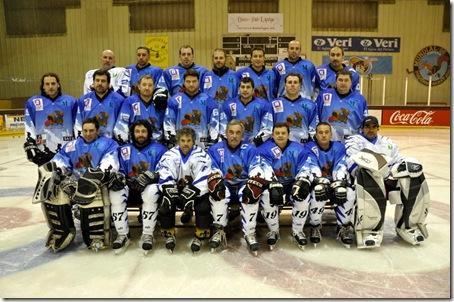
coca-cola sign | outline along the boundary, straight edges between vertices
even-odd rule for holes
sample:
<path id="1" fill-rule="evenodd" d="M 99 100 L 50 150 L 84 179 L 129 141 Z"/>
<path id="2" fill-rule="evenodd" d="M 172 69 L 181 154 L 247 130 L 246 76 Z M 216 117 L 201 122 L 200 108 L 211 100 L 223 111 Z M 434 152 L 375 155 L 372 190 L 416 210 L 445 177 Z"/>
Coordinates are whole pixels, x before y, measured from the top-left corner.
<path id="1" fill-rule="evenodd" d="M 450 126 L 450 114 L 449 110 L 394 110 L 385 109 L 383 112 L 382 125 L 407 126 Z"/>

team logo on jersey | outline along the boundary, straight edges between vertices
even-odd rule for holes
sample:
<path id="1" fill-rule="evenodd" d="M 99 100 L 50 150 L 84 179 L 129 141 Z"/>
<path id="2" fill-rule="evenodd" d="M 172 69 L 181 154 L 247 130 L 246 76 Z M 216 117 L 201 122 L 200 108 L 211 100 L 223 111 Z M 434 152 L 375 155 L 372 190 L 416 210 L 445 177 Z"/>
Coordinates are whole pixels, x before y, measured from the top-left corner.
<path id="1" fill-rule="evenodd" d="M 170 69 L 169 71 L 171 76 L 171 80 L 180 80 L 179 70 L 177 69 Z"/>
<path id="2" fill-rule="evenodd" d="M 220 160 L 223 164 L 224 160 L 224 148 L 221 148 L 217 150 L 219 154 L 220 158 Z"/>
<path id="3" fill-rule="evenodd" d="M 327 73 L 327 69 L 323 68 L 319 69 L 317 69 L 317 71 L 319 75 L 320 80 L 325 80 L 326 78 Z"/>
<path id="4" fill-rule="evenodd" d="M 236 103 L 232 103 L 228 106 L 230 107 L 231 115 L 234 117 L 238 116 L 237 115 L 237 106 L 236 106 L 237 104 Z"/>
<path id="5" fill-rule="evenodd" d="M 324 93 L 322 97 L 323 97 L 323 105 L 326 106 L 330 106 L 331 104 L 332 98 L 332 94 L 330 93 Z"/>
<path id="6" fill-rule="evenodd" d="M 37 99 L 33 99 L 33 101 L 35 108 L 36 111 L 42 111 L 44 109 L 43 106 L 43 100 L 40 98 L 35 98 Z"/>
<path id="7" fill-rule="evenodd" d="M 214 99 L 218 101 L 223 101 L 227 100 L 228 94 L 228 88 L 224 86 L 219 86 L 215 94 Z"/>
<path id="8" fill-rule="evenodd" d="M 274 112 L 276 113 L 283 112 L 284 110 L 282 100 L 276 100 L 272 102 Z"/>
<path id="9" fill-rule="evenodd" d="M 280 75 L 285 75 L 286 72 L 285 65 L 284 63 L 281 63 L 277 65 L 276 68 L 278 71 Z"/>
<path id="10" fill-rule="evenodd" d="M 277 159 L 281 158 L 282 154 L 281 150 L 278 146 L 274 146 L 276 147 L 271 148 L 271 150 L 275 158 Z"/>
<path id="11" fill-rule="evenodd" d="M 141 113 L 140 103 L 138 102 L 136 102 L 132 104 L 132 108 L 135 116 L 140 115 Z"/>
<path id="12" fill-rule="evenodd" d="M 92 100 L 91 98 L 87 98 L 83 100 L 84 104 L 84 111 L 91 111 L 92 105 Z"/>
<path id="13" fill-rule="evenodd" d="M 286 122 L 289 127 L 302 127 L 303 115 L 299 112 L 293 112 L 295 113 L 288 116 L 287 115 Z"/>
<path id="14" fill-rule="evenodd" d="M 212 87 L 212 76 L 206 76 L 204 80 L 204 89 L 208 89 Z"/>
<path id="15" fill-rule="evenodd" d="M 130 115 L 125 113 L 121 113 L 120 115 L 120 119 L 125 122 L 129 122 L 129 119 Z"/>
<path id="16" fill-rule="evenodd" d="M 333 111 L 331 115 L 328 119 L 328 122 L 337 122 L 346 123 L 348 122 L 348 118 L 350 111 L 346 108 L 340 108 L 340 109 Z"/>
<path id="17" fill-rule="evenodd" d="M 124 161 L 125 160 L 129 160 L 130 158 L 130 147 L 129 146 L 121 148 L 121 155 Z"/>
<path id="18" fill-rule="evenodd" d="M 65 151 L 66 152 L 68 153 L 69 152 L 75 151 L 75 145 L 76 141 L 74 140 L 75 141 L 71 141 L 66 144 Z"/>
<path id="19" fill-rule="evenodd" d="M 318 159 L 319 157 L 319 151 L 317 147 L 315 146 L 314 145 L 311 149 L 313 152 L 317 157 Z"/>
<path id="20" fill-rule="evenodd" d="M 195 110 L 195 109 L 191 111 L 193 112 L 186 113 L 184 116 L 184 118 L 181 122 L 182 127 L 183 126 L 191 125 L 200 125 L 202 117 L 202 112 L 199 110 Z"/>
<path id="21" fill-rule="evenodd" d="M 102 127 L 106 127 L 109 121 L 109 114 L 106 112 L 99 112 L 96 116 L 96 117 L 98 121 L 100 126 Z"/>
<path id="22" fill-rule="evenodd" d="M 58 125 L 63 125 L 64 117 L 64 112 L 59 110 L 57 110 L 47 115 L 47 117 L 44 123 L 44 126 L 47 127 Z"/>
<path id="23" fill-rule="evenodd" d="M 178 108 L 181 109 L 182 107 L 182 96 L 178 96 L 174 99 L 176 100 L 178 104 Z"/>

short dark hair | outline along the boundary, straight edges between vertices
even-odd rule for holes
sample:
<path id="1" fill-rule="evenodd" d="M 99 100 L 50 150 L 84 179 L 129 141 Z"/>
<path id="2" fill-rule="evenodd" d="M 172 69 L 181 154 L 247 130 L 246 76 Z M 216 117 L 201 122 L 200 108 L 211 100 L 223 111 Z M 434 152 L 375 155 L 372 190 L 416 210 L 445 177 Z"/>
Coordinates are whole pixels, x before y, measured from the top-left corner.
<path id="1" fill-rule="evenodd" d="M 322 122 L 324 121 L 320 122 L 316 125 L 316 130 L 315 128 L 316 132 L 319 127 L 320 126 L 324 125 L 329 127 L 331 132 L 332 132 L 331 125 L 327 122 Z"/>
<path id="2" fill-rule="evenodd" d="M 57 83 L 59 84 L 58 93 L 59 95 L 61 92 L 61 86 L 59 77 L 56 73 L 50 72 L 46 73 L 41 77 L 41 80 L 40 89 L 43 94 L 45 93 L 44 88 L 44 78 L 47 77 L 53 77 L 55 78 Z"/>
<path id="3" fill-rule="evenodd" d="M 92 117 L 85 119 L 82 124 L 82 129 L 83 127 L 83 125 L 88 124 L 94 124 L 97 131 L 98 129 L 99 131 L 100 125 L 98 119 L 95 117 Z"/>
<path id="4" fill-rule="evenodd" d="M 254 51 L 261 51 L 265 57 L 265 52 L 263 48 L 261 47 L 253 47 L 251 50 L 250 54 L 252 58 L 252 56 Z"/>
<path id="5" fill-rule="evenodd" d="M 302 75 L 297 73 L 292 72 L 292 73 L 287 74 L 285 77 L 285 79 L 284 83 L 286 83 L 288 77 L 293 76 L 293 77 L 297 77 L 299 80 L 300 85 L 302 82 Z"/>
<path id="6" fill-rule="evenodd" d="M 196 140 L 196 134 L 195 130 L 189 127 L 184 127 L 180 129 L 179 129 L 176 134 L 176 139 L 177 143 L 178 143 L 181 137 L 184 136 L 191 136 L 193 140 L 194 144 Z"/>
<path id="7" fill-rule="evenodd" d="M 151 140 L 153 129 L 152 131 L 152 126 L 148 120 L 144 119 L 140 119 L 136 121 L 129 126 L 129 131 L 130 139 L 134 142 L 135 140 L 134 135 L 134 131 L 136 127 L 140 125 L 145 127 L 147 129 L 148 133 L 148 140 Z"/>
<path id="8" fill-rule="evenodd" d="M 279 123 L 275 123 L 273 127 L 272 132 L 274 133 L 275 128 L 280 128 L 284 127 L 286 128 L 288 133 L 290 133 L 290 129 L 287 123 L 283 122 L 277 122 Z"/>
<path id="9" fill-rule="evenodd" d="M 137 51 L 142 49 L 146 51 L 148 55 L 149 53 L 150 55 L 150 49 L 148 47 L 144 46 L 140 46 L 135 50 Z"/>
<path id="10" fill-rule="evenodd" d="M 344 55 L 344 51 L 342 47 L 340 46 L 334 46 L 329 49 L 329 54 L 330 54 L 332 49 L 337 48 L 339 48 L 341 51 L 342 55 Z"/>
<path id="11" fill-rule="evenodd" d="M 107 69 L 100 69 L 96 70 L 93 74 L 93 81 L 94 81 L 96 76 L 104 76 L 104 74 L 107 78 L 107 81 L 110 85 L 111 76 Z"/>
<path id="12" fill-rule="evenodd" d="M 187 44 L 182 46 L 181 46 L 179 50 L 179 54 L 181 55 L 181 50 L 184 49 L 190 48 L 192 53 L 193 54 L 194 54 L 194 50 L 193 47 Z"/>
<path id="13" fill-rule="evenodd" d="M 338 79 L 339 75 L 348 75 L 351 81 L 352 79 L 352 73 L 350 71 L 346 70 L 340 70 L 340 71 L 336 73 L 336 80 Z"/>
<path id="14" fill-rule="evenodd" d="M 244 77 L 240 79 L 240 83 L 244 83 L 245 84 L 250 83 L 253 89 L 254 87 L 254 83 L 252 79 L 253 78 L 248 77 Z"/>
<path id="15" fill-rule="evenodd" d="M 200 77 L 199 73 L 195 70 L 191 68 L 187 70 L 184 75 L 184 80 L 185 80 L 187 76 L 192 76 L 196 77 L 199 81 L 200 80 L 199 76 Z"/>

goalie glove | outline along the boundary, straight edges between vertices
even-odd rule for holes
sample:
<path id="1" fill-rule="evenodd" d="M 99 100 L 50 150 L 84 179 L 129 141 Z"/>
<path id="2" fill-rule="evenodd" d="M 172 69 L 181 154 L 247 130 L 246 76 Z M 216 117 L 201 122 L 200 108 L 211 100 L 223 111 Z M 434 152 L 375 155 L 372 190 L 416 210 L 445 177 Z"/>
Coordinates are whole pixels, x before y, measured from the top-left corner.
<path id="1" fill-rule="evenodd" d="M 334 195 L 334 201 L 332 201 L 338 205 L 343 205 L 347 200 L 347 184 L 345 180 L 337 180 L 332 183 L 331 183 L 330 187 L 333 191 Z"/>
<path id="2" fill-rule="evenodd" d="M 245 187 L 242 194 L 242 202 L 246 204 L 253 204 L 257 202 L 260 198 L 263 193 L 263 192 L 267 187 L 268 183 L 269 182 L 257 175 L 247 180 Z"/>
<path id="3" fill-rule="evenodd" d="M 115 172 L 117 173 L 110 173 L 110 178 L 108 183 L 107 184 L 108 189 L 116 192 L 122 190 L 126 185 L 126 180 L 125 175 L 119 172 Z"/>
<path id="4" fill-rule="evenodd" d="M 276 206 L 283 205 L 284 201 L 284 194 L 285 194 L 283 185 L 280 182 L 276 181 L 272 181 L 269 185 L 270 202 L 271 206 Z"/>
<path id="5" fill-rule="evenodd" d="M 168 92 L 165 88 L 159 87 L 158 87 L 154 90 L 152 100 L 154 103 L 156 109 L 159 110 L 164 110 L 167 108 Z"/>
<path id="6" fill-rule="evenodd" d="M 179 197 L 179 192 L 177 187 L 175 183 L 170 185 L 164 185 L 162 186 L 163 196 L 162 206 L 169 209 L 169 211 L 172 207 L 176 208 L 175 207 L 180 204 Z"/>
<path id="7" fill-rule="evenodd" d="M 138 183 L 144 188 L 142 190 L 148 185 L 150 184 L 157 183 L 159 179 L 159 174 L 148 170 L 138 175 L 137 179 Z"/>
<path id="8" fill-rule="evenodd" d="M 208 176 L 208 189 L 210 193 L 210 195 L 215 201 L 219 201 L 225 198 L 225 192 L 226 188 L 223 179 L 222 175 L 219 173 L 213 173 Z"/>
<path id="9" fill-rule="evenodd" d="M 324 177 L 316 177 L 314 181 L 314 193 L 316 201 L 324 201 L 329 199 L 330 191 L 330 180 Z"/>
<path id="10" fill-rule="evenodd" d="M 300 202 L 304 201 L 306 199 L 310 192 L 310 188 L 311 184 L 310 180 L 307 178 L 303 178 L 296 180 L 293 186 L 292 187 L 292 198 L 297 201 Z"/>

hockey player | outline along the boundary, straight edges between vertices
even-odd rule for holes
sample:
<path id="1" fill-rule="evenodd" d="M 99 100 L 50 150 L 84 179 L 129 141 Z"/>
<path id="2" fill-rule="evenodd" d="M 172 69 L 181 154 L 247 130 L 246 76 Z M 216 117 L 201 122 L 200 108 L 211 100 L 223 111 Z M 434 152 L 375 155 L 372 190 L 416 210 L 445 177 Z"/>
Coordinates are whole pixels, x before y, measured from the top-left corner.
<path id="1" fill-rule="evenodd" d="M 338 46 L 333 46 L 329 51 L 329 55 L 330 63 L 320 65 L 317 69 L 317 71 L 320 81 L 320 89 L 322 90 L 336 87 L 336 73 L 342 70 L 349 71 L 352 76 L 352 85 L 351 89 L 359 91 L 360 89 L 360 85 L 359 83 L 360 77 L 356 70 L 350 67 L 343 64 L 344 58 L 344 51 L 342 47 Z"/>
<path id="2" fill-rule="evenodd" d="M 252 79 L 248 77 L 240 79 L 240 95 L 224 103 L 220 115 L 220 133 L 224 136 L 227 123 L 233 119 L 237 119 L 242 121 L 245 127 L 244 140 L 249 143 L 253 143 L 258 146 L 268 139 L 271 135 L 273 120 L 271 106 L 269 102 L 259 97 L 254 96 L 254 83 Z"/>
<path id="3" fill-rule="evenodd" d="M 217 102 L 221 105 L 227 100 L 237 96 L 238 92 L 238 80 L 234 71 L 230 70 L 226 65 L 226 55 L 224 49 L 216 48 L 213 52 L 212 58 L 213 60 L 213 69 L 206 72 L 200 82 L 204 84 L 203 85 L 201 90 L 207 94 Z"/>
<path id="4" fill-rule="evenodd" d="M 138 86 L 139 81 L 144 75 L 148 75 L 152 77 L 156 87 L 160 81 L 162 76 L 163 70 L 156 66 L 154 66 L 149 63 L 150 55 L 150 48 L 143 46 L 139 46 L 136 51 L 137 53 L 137 63 L 129 65 L 125 67 L 130 73 L 130 82 L 131 92 L 139 93 Z"/>
<path id="5" fill-rule="evenodd" d="M 300 75 L 295 73 L 290 73 L 285 76 L 285 95 L 271 102 L 273 113 L 273 119 L 274 123 L 286 123 L 290 130 L 290 140 L 301 143 L 305 143 L 312 138 L 315 132 L 315 127 L 317 120 L 317 112 L 315 103 L 311 100 L 300 96 L 300 92 L 302 79 Z"/>
<path id="6" fill-rule="evenodd" d="M 174 142 L 176 131 L 186 126 L 195 130 L 196 134 L 196 138 L 195 143 L 203 148 L 213 143 L 218 139 L 219 133 L 219 113 L 218 104 L 205 93 L 200 92 L 199 87 L 199 75 L 197 71 L 190 69 L 184 74 L 184 85 L 185 91 L 176 94 L 170 99 L 165 114 L 163 127 L 164 131 L 164 136 L 167 141 Z"/>
<path id="7" fill-rule="evenodd" d="M 270 231 L 267 235 L 267 243 L 272 249 L 279 239 L 279 225 L 278 221 L 279 207 L 285 203 L 292 204 L 292 236 L 299 245 L 303 245 L 307 242 L 301 229 L 304 225 L 304 219 L 307 214 L 308 202 L 307 198 L 302 200 L 291 198 L 292 188 L 295 181 L 295 177 L 305 161 L 307 157 L 307 152 L 300 143 L 289 140 L 289 126 L 285 123 L 277 123 L 274 125 L 272 138 L 257 148 L 257 152 L 272 169 L 271 175 L 265 173 L 265 178 L 268 182 L 268 194 L 264 193 L 261 198 L 262 210 L 262 215 L 267 223 Z"/>
<path id="8" fill-rule="evenodd" d="M 139 94 L 134 94 L 125 100 L 124 100 L 117 119 L 114 130 L 115 137 L 125 142 L 129 140 L 128 134 L 132 134 L 129 130 L 129 126 L 136 121 L 143 119 L 148 120 L 152 131 L 149 135 L 154 140 L 160 140 L 162 137 L 163 118 L 164 118 L 165 109 L 160 106 L 161 103 L 156 101 L 153 95 L 154 87 L 154 82 L 152 76 L 148 75 L 144 75 L 140 79 L 137 86 Z"/>
<path id="9" fill-rule="evenodd" d="M 103 50 L 101 57 L 101 69 L 107 70 L 109 72 L 111 80 L 110 83 L 113 90 L 119 93 L 123 96 L 126 97 L 130 95 L 130 70 L 120 67 L 115 67 L 115 56 L 112 50 Z M 85 78 L 83 90 L 84 95 L 94 90 L 93 76 L 94 72 L 99 69 L 92 69 L 85 74 Z"/>
<path id="10" fill-rule="evenodd" d="M 40 86 L 41 94 L 30 97 L 25 104 L 25 134 L 26 140 L 24 147 L 28 160 L 39 166 L 49 161 L 60 148 L 63 144 L 74 139 L 73 129 L 75 121 L 77 109 L 76 99 L 71 96 L 62 94 L 60 80 L 57 74 L 53 73 L 46 73 L 41 78 L 41 82 Z"/>
<path id="11" fill-rule="evenodd" d="M 100 135 L 113 138 L 113 131 L 121 107 L 124 99 L 121 95 L 109 88 L 110 79 L 110 73 L 105 70 L 98 70 L 93 73 L 94 90 L 81 97 L 78 101 L 78 106 L 76 120 L 74 127 L 75 134 L 80 133 L 82 121 L 90 117 L 95 117 L 98 119 L 100 126 Z"/>
<path id="12" fill-rule="evenodd" d="M 353 243 L 354 237 L 353 225 L 352 223 L 354 212 L 355 194 L 349 181 L 349 175 L 347 169 L 345 148 L 342 143 L 335 141 L 331 141 L 332 135 L 331 126 L 325 122 L 320 122 L 316 128 L 315 140 L 310 142 L 305 146 L 309 153 L 310 160 L 306 161 L 298 175 L 298 179 L 302 179 L 311 184 L 312 188 L 309 213 L 309 223 L 311 228 L 310 235 L 310 240 L 315 245 L 321 241 L 322 216 L 325 206 L 329 200 L 334 206 L 337 224 L 337 239 L 348 247 Z"/>
<path id="13" fill-rule="evenodd" d="M 312 99 L 314 95 L 314 90 L 319 81 L 315 66 L 311 61 L 301 58 L 301 45 L 300 41 L 294 40 L 289 42 L 287 50 L 288 50 L 288 57 L 283 60 L 277 62 L 272 69 L 275 74 L 278 87 L 277 92 L 278 97 L 285 95 L 285 78 L 287 74 L 292 73 L 300 74 L 303 81 L 301 86 L 301 95 L 303 98 Z"/>
<path id="14" fill-rule="evenodd" d="M 276 77 L 273 71 L 265 67 L 265 53 L 263 49 L 258 47 L 252 48 L 250 57 L 251 63 L 248 67 L 243 67 L 236 71 L 237 78 L 239 79 L 246 77 L 253 79 L 254 96 L 259 97 L 266 100 L 271 101 L 276 97 L 277 88 L 276 83 Z"/>
<path id="15" fill-rule="evenodd" d="M 343 70 L 338 72 L 336 78 L 336 89 L 331 88 L 321 91 L 316 101 L 319 121 L 327 122 L 332 126 L 333 134 L 333 140 L 344 142 L 348 136 L 359 133 L 362 121 L 368 113 L 368 107 L 366 99 L 358 92 L 351 90 L 352 84 L 352 74 L 348 71 Z"/>
<path id="16" fill-rule="evenodd" d="M 428 238 L 428 233 L 425 222 L 430 204 L 430 199 L 428 187 L 421 164 L 413 158 L 406 158 L 400 155 L 398 148 L 389 138 L 378 134 L 380 124 L 375 116 L 367 116 L 362 122 L 362 133 L 348 138 L 346 142 L 349 170 L 355 179 L 357 202 L 357 210 L 355 228 L 358 248 L 372 248 L 380 246 L 383 236 L 383 229 L 386 207 L 386 200 L 395 205 L 395 222 L 397 235 L 407 242 L 413 245 L 418 245 Z"/>
<path id="17" fill-rule="evenodd" d="M 146 120 L 138 120 L 131 124 L 130 131 L 130 136 L 133 142 L 120 147 L 119 152 L 119 160 L 120 166 L 119 171 L 121 175 L 116 182 L 117 186 L 112 188 L 110 192 L 112 219 L 116 228 L 118 235 L 112 246 L 117 253 L 123 251 L 129 244 L 129 230 L 128 223 L 127 202 L 129 195 L 133 193 L 140 194 L 143 201 L 143 205 L 141 211 L 143 227 L 141 239 L 139 245 L 145 254 L 152 249 L 154 240 L 153 235 L 156 223 L 158 207 L 158 201 L 160 194 L 157 182 L 159 177 L 156 167 L 158 162 L 167 149 L 161 144 L 156 142 L 152 142 L 152 136 L 153 130 L 151 124 Z M 127 186 L 124 186 L 124 177 L 126 177 L 126 182 Z"/>
<path id="18" fill-rule="evenodd" d="M 195 253 L 199 251 L 202 244 L 201 240 L 210 238 L 210 226 L 212 222 L 210 211 L 210 204 L 208 196 L 208 188 L 207 179 L 211 169 L 211 160 L 207 153 L 201 148 L 195 144 L 196 138 L 196 133 L 193 128 L 184 127 L 178 130 L 176 138 L 178 146 L 172 148 L 164 154 L 158 164 L 157 171 L 159 171 L 159 183 L 160 189 L 163 195 L 163 200 L 159 210 L 160 221 L 162 233 L 166 239 L 165 246 L 172 253 L 176 245 L 175 230 L 175 210 L 191 209 L 194 208 L 195 214 L 195 237 L 191 243 L 191 251 Z"/>
<path id="19" fill-rule="evenodd" d="M 95 251 L 110 245 L 110 205 L 106 188 L 109 184 L 111 177 L 118 169 L 118 157 L 117 152 L 118 144 L 110 138 L 99 137 L 99 124 L 96 118 L 89 118 L 82 123 L 82 136 L 65 144 L 52 160 L 40 167 L 40 177 L 35 190 L 34 203 L 42 202 L 42 208 L 49 226 L 49 231 L 46 246 L 55 252 L 62 250 L 68 246 L 73 240 L 75 235 L 75 230 L 70 203 L 70 199 L 80 204 L 81 228 L 84 242 L 91 249 Z"/>
<path id="20" fill-rule="evenodd" d="M 208 188 L 210 195 L 211 212 L 213 219 L 213 224 L 215 232 L 211 238 L 209 243 L 212 250 L 218 248 L 221 244 L 226 243 L 226 238 L 224 229 L 227 225 L 228 221 L 228 205 L 240 204 L 239 191 L 243 189 L 247 180 L 250 175 L 249 172 L 255 161 L 255 148 L 243 141 L 244 127 L 242 122 L 234 119 L 227 124 L 226 139 L 210 147 L 207 151 L 211 158 L 212 162 L 212 171 L 208 178 Z"/>
<path id="21" fill-rule="evenodd" d="M 207 70 L 204 66 L 198 65 L 194 63 L 194 52 L 193 48 L 189 45 L 184 45 L 180 47 L 179 54 L 180 63 L 177 65 L 168 68 L 164 70 L 163 75 L 165 82 L 167 88 L 171 96 L 184 91 L 184 80 L 183 75 L 190 69 L 195 70 L 199 75 L 199 79 L 203 78 L 204 75 Z"/>

